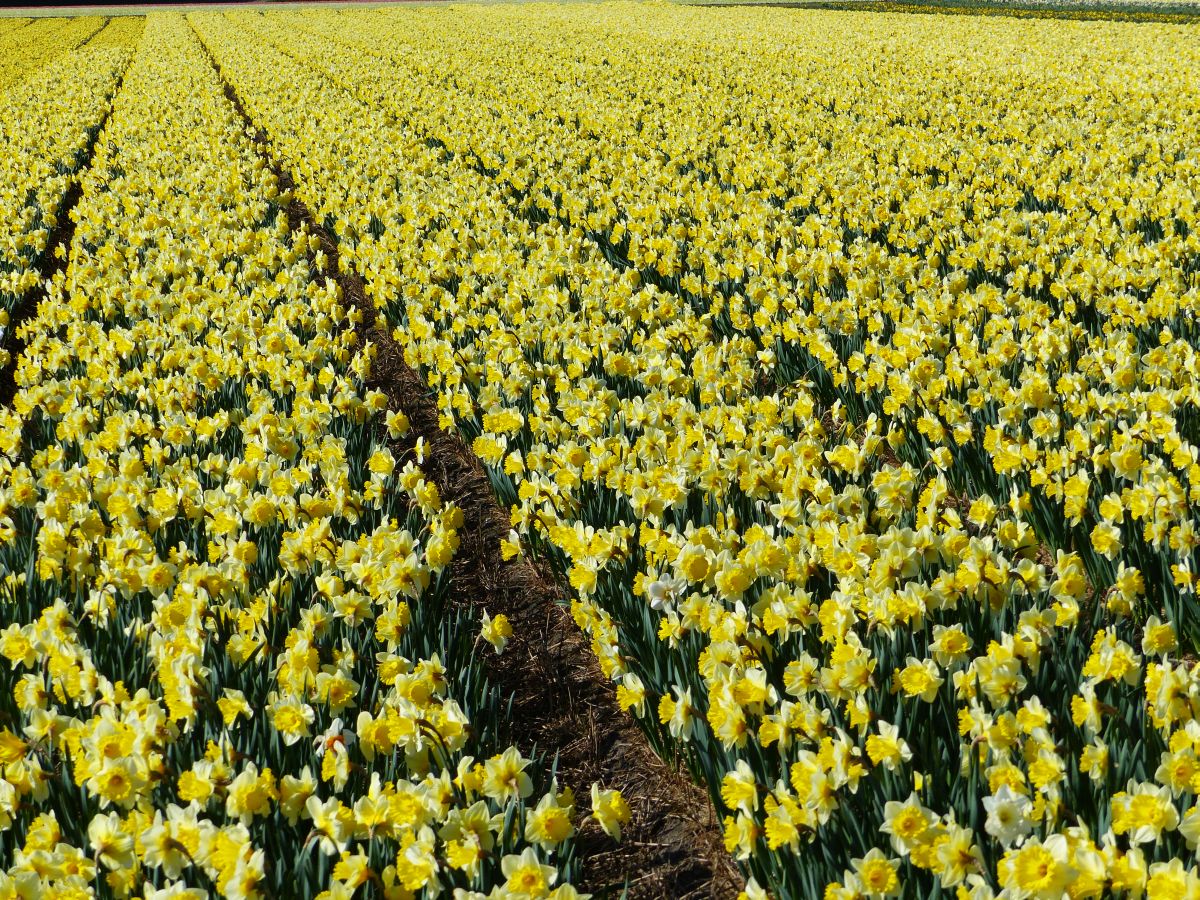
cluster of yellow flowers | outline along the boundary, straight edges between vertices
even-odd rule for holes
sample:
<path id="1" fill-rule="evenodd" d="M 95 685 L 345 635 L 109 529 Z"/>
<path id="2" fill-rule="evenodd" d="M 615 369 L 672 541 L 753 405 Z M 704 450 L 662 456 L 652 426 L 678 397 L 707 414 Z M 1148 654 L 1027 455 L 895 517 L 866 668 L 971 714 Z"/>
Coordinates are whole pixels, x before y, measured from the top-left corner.
<path id="1" fill-rule="evenodd" d="M 35 20 L 27 17 L 6 17 L 0 19 L 0 38 L 4 38 L 11 33 L 29 24 Z"/>
<path id="2" fill-rule="evenodd" d="M 0 32 L 0 91 L 22 80 L 42 66 L 85 43 L 105 27 L 105 18 L 96 16 L 40 19 L 10 32 Z"/>
<path id="3" fill-rule="evenodd" d="M 58 211 L 111 105 L 111 97 L 140 32 L 140 19 L 132 18 L 112 35 L 104 28 L 105 41 L 102 46 L 65 53 L 0 94 L 6 114 L 0 121 L 0 366 L 8 364 L 7 350 L 11 315 L 22 299 L 41 284 L 37 266 L 46 252 L 50 233 L 58 223 Z"/>
<path id="4" fill-rule="evenodd" d="M 141 16 L 123 16 L 111 18 L 106 26 L 85 42 L 84 48 L 89 50 L 104 49 L 132 49 L 138 45 L 144 30 L 145 18 Z"/>
<path id="5" fill-rule="evenodd" d="M 309 206 L 339 237 L 342 265 L 354 268 L 437 397 L 443 423 L 471 438 L 513 520 L 503 552 L 544 554 L 575 592 L 574 612 L 620 697 L 664 750 L 682 754 L 725 815 L 727 845 L 752 875 L 747 894 L 807 897 L 1179 897 L 1200 895 L 1200 685 L 1197 575 L 1200 229 L 1197 201 L 1200 48 L 1187 28 L 927 17 L 600 4 L 194 16 L 201 37 Z"/>
<path id="6" fill-rule="evenodd" d="M 287 225 L 287 195 L 254 145 L 194 31 L 180 15 L 151 15 L 82 182 L 67 266 L 22 332 L 27 344 L 16 369 L 17 394 L 0 423 L 0 897 L 350 897 L 362 890 L 384 898 L 575 898 L 573 837 L 580 818 L 572 791 L 504 741 L 501 699 L 489 685 L 475 646 L 485 640 L 501 648 L 510 630 L 502 616 L 478 622 L 468 608 L 451 603 L 448 569 L 464 519 L 410 459 L 393 453 L 388 442 L 408 429 L 381 392 L 365 389 L 374 350 L 358 346 L 339 288 L 313 271 L 323 263 L 315 235 Z M 630 813 L 618 793 L 596 789 L 590 814 L 614 836 Z M 102 54 L 117 78 L 123 57 Z"/>

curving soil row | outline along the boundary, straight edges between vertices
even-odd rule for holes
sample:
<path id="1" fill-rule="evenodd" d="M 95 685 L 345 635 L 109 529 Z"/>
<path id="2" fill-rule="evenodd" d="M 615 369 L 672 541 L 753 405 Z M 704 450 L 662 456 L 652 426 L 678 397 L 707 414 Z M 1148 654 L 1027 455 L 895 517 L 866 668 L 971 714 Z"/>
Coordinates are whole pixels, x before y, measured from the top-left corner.
<path id="1" fill-rule="evenodd" d="M 603 676 L 586 639 L 572 621 L 554 584 L 523 559 L 502 561 L 499 541 L 509 530 L 508 516 L 499 506 L 480 462 L 459 436 L 439 429 L 437 408 L 427 386 L 407 363 L 387 328 L 380 326 L 360 275 L 340 272 L 336 240 L 294 196 L 285 210 L 293 231 L 303 224 L 318 237 L 326 260 L 322 272 L 341 286 L 344 301 L 360 313 L 356 336 L 378 348 L 368 385 L 387 394 L 390 409 L 405 413 L 412 429 L 396 448 L 398 457 L 422 439 L 427 450 L 422 467 L 444 499 L 461 507 L 465 519 L 451 573 L 455 601 L 507 616 L 514 632 L 502 657 L 486 651 L 491 680 L 512 700 L 508 739 L 525 754 L 542 753 L 556 761 L 559 782 L 572 787 L 583 806 L 591 783 L 622 791 L 634 816 L 617 845 L 594 823 L 585 823 L 576 843 L 582 874 L 575 886 L 598 896 L 692 900 L 736 897 L 745 883 L 724 847 L 720 826 L 706 793 L 656 755 L 635 722 L 618 708 L 612 684 Z M 295 183 L 270 154 L 268 138 L 254 129 L 231 85 L 224 88 L 284 190 L 291 191 Z"/>
<path id="2" fill-rule="evenodd" d="M 578 846 L 583 872 L 582 889 L 598 893 L 619 892 L 628 882 L 630 898 L 733 898 L 741 888 L 741 878 L 723 846 L 720 828 L 706 794 L 655 754 L 635 722 L 618 708 L 613 687 L 601 672 L 585 636 L 573 623 L 555 586 L 524 560 L 502 561 L 499 542 L 509 529 L 508 517 L 499 506 L 481 464 L 459 436 L 440 430 L 435 402 L 386 329 L 377 324 L 373 308 L 363 295 L 360 278 L 341 276 L 344 293 L 364 315 L 358 334 L 378 347 L 370 384 L 388 395 L 390 407 L 404 411 L 413 427 L 409 438 L 423 438 L 428 449 L 423 468 L 445 498 L 464 510 L 465 522 L 451 574 L 457 599 L 509 617 L 514 632 L 502 657 L 489 655 L 491 678 L 512 699 L 509 739 L 526 753 L 556 754 L 560 779 L 574 788 L 582 800 L 591 782 L 621 790 L 633 810 L 633 821 L 617 846 L 594 825 L 583 829 Z M 326 245 L 325 250 L 336 269 L 335 249 Z"/>
<path id="3" fill-rule="evenodd" d="M 65 271 L 67 266 L 67 251 L 72 241 L 76 226 L 71 214 L 81 195 L 81 179 L 91 165 L 96 143 L 103 131 L 112 110 L 112 102 L 97 124 L 84 151 L 84 162 L 75 174 L 56 211 L 56 224 L 49 236 L 45 250 L 38 262 L 38 269 L 42 284 L 40 288 L 22 299 L 11 313 L 10 322 L 5 332 L 9 360 L 0 370 L 0 408 L 10 408 L 16 392 L 15 374 L 17 364 L 27 344 L 20 334 L 20 326 L 34 315 L 39 305 L 46 297 L 51 280 L 58 274 Z M 83 47 L 100 33 L 111 19 L 106 18 L 104 24 L 75 49 Z M 115 99 L 122 86 L 124 75 L 123 71 L 116 82 L 110 99 Z"/>
<path id="4" fill-rule="evenodd" d="M 0 408 L 10 408 L 16 392 L 15 372 L 18 362 L 26 347 L 20 326 L 34 315 L 39 305 L 46 297 L 51 280 L 59 273 L 65 271 L 67 264 L 66 250 L 70 245 L 77 225 L 70 215 L 82 194 L 78 176 L 72 182 L 57 211 L 57 223 L 50 235 L 46 247 L 38 263 L 38 270 L 42 283 L 41 287 L 21 299 L 12 312 L 6 332 L 9 360 L 0 370 Z M 79 175 L 90 165 L 95 140 L 87 151 L 88 162 Z M 101 123 L 101 131 L 107 117 Z"/>

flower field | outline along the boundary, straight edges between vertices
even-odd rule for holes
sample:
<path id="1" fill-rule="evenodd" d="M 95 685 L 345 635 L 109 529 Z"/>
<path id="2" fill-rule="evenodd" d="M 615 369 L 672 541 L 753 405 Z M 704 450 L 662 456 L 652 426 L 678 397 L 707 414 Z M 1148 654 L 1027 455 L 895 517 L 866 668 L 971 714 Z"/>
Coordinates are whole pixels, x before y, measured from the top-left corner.
<path id="1" fill-rule="evenodd" d="M 33 70 L 4 95 L 10 115 L 0 122 L 0 145 L 5 148 L 0 160 L 0 205 L 3 241 L 0 245 L 0 366 L 12 361 L 9 347 L 13 315 L 24 299 L 42 284 L 41 266 L 46 260 L 51 234 L 60 223 L 59 212 L 91 150 L 91 145 L 111 107 L 111 99 L 141 31 L 141 22 L 131 17 L 105 30 L 84 50 L 50 52 L 51 63 Z M 41 42 L 33 44 L 26 56 L 37 59 Z"/>
<path id="2" fill-rule="evenodd" d="M 175 12 L 0 24 L 0 209 L 0 356 L 12 393 L 0 422 L 0 897 L 528 898 L 655 894 L 637 884 L 655 846 L 618 787 L 559 770 L 560 750 L 529 739 L 501 677 L 504 652 L 549 640 L 525 619 L 516 635 L 497 593 L 470 597 L 477 535 L 438 458 L 453 438 L 468 446 L 506 520 L 483 585 L 523 566 L 555 587 L 590 646 L 597 677 L 656 754 L 701 786 L 746 898 L 1200 898 L 1200 41 L 1193 25 L 619 3 Z M 405 399 L 387 383 L 379 342 L 427 389 Z M 597 858 L 628 861 L 614 880 L 595 881 Z"/>

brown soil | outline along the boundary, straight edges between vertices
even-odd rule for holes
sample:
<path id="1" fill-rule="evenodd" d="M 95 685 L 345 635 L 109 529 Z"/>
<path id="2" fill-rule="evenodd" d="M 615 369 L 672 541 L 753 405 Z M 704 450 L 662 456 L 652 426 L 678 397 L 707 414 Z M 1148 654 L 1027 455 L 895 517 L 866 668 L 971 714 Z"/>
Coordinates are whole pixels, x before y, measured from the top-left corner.
<path id="1" fill-rule="evenodd" d="M 57 210 L 55 227 L 49 235 L 45 250 L 38 264 L 41 286 L 20 300 L 11 315 L 10 324 L 6 331 L 6 347 L 11 357 L 0 371 L 0 408 L 10 408 L 16 392 L 15 373 L 18 361 L 27 344 L 18 334 L 19 326 L 33 316 L 41 302 L 46 299 L 50 282 L 57 273 L 66 271 L 68 251 L 77 225 L 70 215 L 81 197 L 81 179 L 91 164 L 96 140 L 102 132 L 111 113 L 111 105 L 97 126 L 95 133 L 84 154 L 85 160 L 76 173 Z M 111 99 L 114 103 L 125 77 L 123 72 L 114 86 Z M 82 43 L 87 43 L 103 29 L 103 25 Z"/>
<path id="2" fill-rule="evenodd" d="M 587 640 L 568 615 L 557 588 L 523 560 L 502 561 L 499 541 L 509 531 L 508 517 L 499 506 L 480 462 L 458 435 L 441 431 L 433 398 L 386 328 L 380 326 L 360 275 L 340 273 L 337 243 L 294 196 L 286 210 L 293 231 L 303 225 L 319 239 L 326 258 L 323 273 L 341 286 L 343 302 L 361 313 L 356 335 L 378 348 L 368 385 L 387 394 L 390 409 L 402 411 L 412 424 L 403 449 L 423 437 L 427 450 L 422 470 L 435 482 L 444 501 L 452 501 L 463 510 L 465 520 L 451 572 L 455 601 L 507 616 L 514 632 L 502 657 L 486 651 L 490 677 L 512 701 L 510 737 L 523 753 L 539 752 L 556 759 L 559 782 L 574 789 L 580 810 L 589 808 L 591 783 L 620 790 L 631 807 L 632 819 L 617 845 L 593 821 L 584 822 L 576 843 L 582 872 L 575 886 L 594 895 L 618 897 L 627 886 L 629 898 L 735 898 L 745 883 L 724 847 L 720 827 L 708 797 L 699 787 L 656 755 L 633 719 L 618 708 L 612 683 L 603 676 Z M 292 178 L 271 156 L 265 134 L 253 134 L 284 190 L 292 190 Z M 252 130 L 253 125 L 229 84 L 225 93 Z"/>
<path id="3" fill-rule="evenodd" d="M 339 276 L 346 298 L 365 314 L 359 334 L 379 348 L 370 384 L 388 394 L 390 407 L 402 410 L 410 419 L 413 435 L 424 438 L 429 449 L 424 468 L 443 496 L 463 508 L 465 521 L 452 573 L 457 599 L 509 617 L 514 634 L 501 658 L 488 653 L 492 678 L 512 700 L 511 737 L 524 752 L 557 753 L 560 780 L 574 789 L 583 807 L 592 781 L 623 791 L 635 818 L 617 846 L 596 825 L 585 826 L 578 842 L 583 869 L 581 888 L 598 893 L 621 890 L 628 880 L 630 897 L 734 897 L 740 888 L 740 877 L 726 852 L 710 802 L 701 790 L 657 757 L 634 721 L 618 708 L 611 683 L 603 676 L 586 639 L 562 606 L 560 593 L 524 560 L 502 561 L 498 546 L 510 527 L 479 461 L 458 436 L 440 430 L 436 406 L 417 373 L 405 364 L 400 348 L 377 321 L 357 276 Z M 336 270 L 335 247 L 324 247 Z"/>
<path id="4" fill-rule="evenodd" d="M 46 248 L 39 262 L 38 269 L 42 282 L 41 286 L 21 299 L 11 314 L 10 324 L 6 331 L 6 348 L 10 355 L 9 361 L 0 371 L 0 407 L 10 408 L 16 392 L 15 374 L 18 361 L 27 344 L 19 335 L 20 326 L 34 315 L 39 305 L 46 297 L 51 279 L 66 268 L 66 249 L 70 246 L 76 225 L 69 215 L 78 201 L 81 193 L 79 178 L 77 176 L 72 182 L 58 209 L 56 226 L 49 236 Z M 57 253 L 62 248 L 62 259 Z"/>
<path id="5" fill-rule="evenodd" d="M 621 790 L 632 808 L 634 820 L 617 846 L 593 824 L 584 828 L 578 844 L 583 867 L 581 888 L 599 893 L 620 890 L 628 880 L 630 897 L 734 897 L 742 883 L 725 849 L 712 807 L 702 791 L 656 756 L 633 719 L 618 708 L 611 683 L 603 676 L 586 638 L 563 608 L 560 593 L 525 561 L 502 562 L 498 546 L 509 527 L 480 463 L 459 437 L 439 430 L 437 407 L 416 372 L 405 364 L 400 350 L 385 329 L 380 327 L 356 277 L 340 277 L 346 296 L 365 314 L 360 334 L 379 348 L 372 374 L 372 386 L 387 392 L 391 406 L 406 412 L 416 436 L 423 437 L 429 449 L 424 468 L 444 497 L 462 507 L 466 519 L 452 573 L 458 599 L 509 617 L 514 633 L 502 658 L 490 657 L 492 677 L 512 699 L 511 737 L 524 752 L 557 753 L 559 778 L 574 789 L 584 807 L 591 782 Z"/>

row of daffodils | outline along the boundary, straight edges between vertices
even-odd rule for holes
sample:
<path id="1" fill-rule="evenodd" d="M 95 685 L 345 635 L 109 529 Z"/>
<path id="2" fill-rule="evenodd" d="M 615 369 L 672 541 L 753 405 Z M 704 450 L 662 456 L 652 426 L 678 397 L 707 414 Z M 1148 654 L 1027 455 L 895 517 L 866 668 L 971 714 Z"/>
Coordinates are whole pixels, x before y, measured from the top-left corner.
<path id="1" fill-rule="evenodd" d="M 11 33 L 31 23 L 33 19 L 22 17 L 7 17 L 0 20 L 0 38 L 4 38 Z"/>
<path id="2" fill-rule="evenodd" d="M 315 270 L 324 263 L 314 235 L 288 227 L 283 193 L 192 29 L 180 15 L 151 14 L 82 183 L 66 270 L 28 323 L 12 409 L 0 411 L 0 572 L 0 897 L 433 897 L 570 899 L 578 812 L 571 792 L 505 742 L 501 698 L 487 683 L 480 649 L 503 648 L 507 625 L 452 602 L 449 571 L 463 517 L 422 475 L 417 459 L 388 448 L 408 424 L 364 383 L 373 351 L 357 343 L 337 286 Z M 618 794 L 593 791 L 592 814 L 614 834 L 629 814 Z"/>
<path id="3" fill-rule="evenodd" d="M 1197 504 L 1200 500 L 1200 208 L 1200 46 L 1188 28 L 605 4 L 194 16 L 198 32 L 311 209 L 326 225 L 438 399 L 443 424 L 471 438 L 513 520 L 504 553 L 539 553 L 558 570 L 618 696 L 664 754 L 680 756 L 709 788 L 724 820 L 727 846 L 753 876 L 747 893 L 783 897 L 1200 897 L 1200 701 Z"/>
<path id="4" fill-rule="evenodd" d="M 11 31 L 0 33 L 0 91 L 24 79 L 40 67 L 60 56 L 85 44 L 106 26 L 104 17 L 80 16 L 82 17 L 41 19 Z"/>
<path id="5" fill-rule="evenodd" d="M 49 64 L 26 71 L 26 77 L 0 93 L 5 115 L 0 120 L 0 367 L 7 365 L 11 331 L 10 320 L 20 303 L 41 286 L 39 267 L 44 260 L 52 232 L 59 223 L 60 209 L 71 185 L 77 181 L 91 145 L 111 107 L 111 99 L 140 34 L 142 20 L 128 17 L 103 29 L 85 49 L 60 53 Z M 45 46 L 32 34 L 30 46 L 46 54 Z"/>

